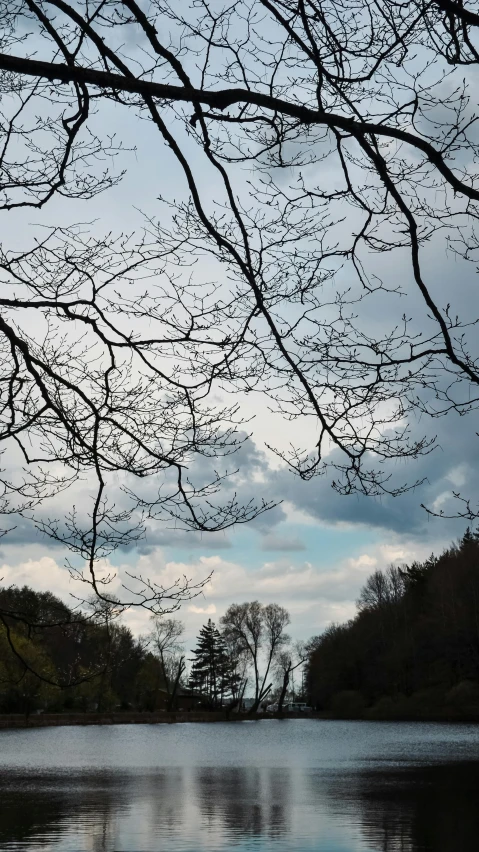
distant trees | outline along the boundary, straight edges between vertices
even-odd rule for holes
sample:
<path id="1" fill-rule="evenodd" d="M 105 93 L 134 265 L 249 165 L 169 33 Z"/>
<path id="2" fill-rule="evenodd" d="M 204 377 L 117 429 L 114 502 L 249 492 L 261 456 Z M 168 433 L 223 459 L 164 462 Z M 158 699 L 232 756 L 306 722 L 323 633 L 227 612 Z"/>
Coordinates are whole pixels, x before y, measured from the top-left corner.
<path id="1" fill-rule="evenodd" d="M 358 701 L 358 696 L 366 707 L 389 701 L 414 713 L 415 701 L 426 714 L 438 711 L 450 701 L 459 702 L 458 695 L 471 695 L 479 685 L 479 535 L 468 530 L 462 540 L 437 557 L 431 556 L 423 562 L 375 572 L 367 580 L 359 596 L 357 616 L 345 625 L 331 625 L 323 634 L 310 643 L 308 659 L 308 683 L 311 699 L 317 707 L 331 708 L 341 693 L 350 704 Z"/>
<path id="2" fill-rule="evenodd" d="M 0 603 L 11 615 L 4 616 L 0 624 L 0 712 L 28 712 L 40 706 L 69 710 L 109 710 L 115 707 L 135 706 L 147 699 L 143 683 L 146 662 L 152 657 L 145 650 L 141 642 L 135 639 L 127 626 L 115 620 L 110 606 L 105 605 L 101 614 L 96 609 L 94 617 L 86 612 L 74 611 L 49 592 L 41 593 L 28 588 L 0 588 Z"/>
<path id="3" fill-rule="evenodd" d="M 212 707 L 221 706 L 226 698 L 233 705 L 238 703 L 248 681 L 248 671 L 253 674 L 254 699 L 250 712 L 255 712 L 268 695 L 273 685 L 271 678 L 277 670 L 282 651 L 290 640 L 285 630 L 291 619 L 286 609 L 275 603 L 264 605 L 257 601 L 240 604 L 231 604 L 220 621 L 220 631 L 211 620 L 201 629 L 194 655 L 189 684 L 193 688 L 207 696 Z M 294 653 L 291 649 L 286 655 L 288 675 L 286 679 L 289 683 L 289 675 L 296 665 L 293 661 Z"/>
<path id="4" fill-rule="evenodd" d="M 58 690 L 50 684 L 55 674 L 53 663 L 44 648 L 38 646 L 26 636 L 22 635 L 17 637 L 16 648 L 18 655 L 12 653 L 5 630 L 0 629 L 0 709 L 3 702 L 28 716 L 38 703 L 54 699 Z M 43 677 L 38 677 L 36 672 L 40 672 Z"/>
<path id="5" fill-rule="evenodd" d="M 135 708 L 141 710 L 175 709 L 186 683 L 185 675 L 184 624 L 177 619 L 152 616 L 150 633 L 136 640 L 127 626 L 121 622 L 122 604 L 93 599 L 90 611 L 72 610 L 49 592 L 40 593 L 28 588 L 0 588 L 0 606 L 8 607 L 11 615 L 0 622 L 0 712 L 29 712 L 39 706 L 56 710 L 99 711 Z M 201 697 L 202 704 L 212 708 L 235 707 L 240 703 L 251 670 L 255 687 L 254 711 L 269 693 L 283 650 L 286 654 L 288 679 L 299 659 L 297 649 L 288 649 L 285 628 L 289 621 L 288 611 L 276 604 L 263 605 L 256 601 L 231 605 L 221 622 L 221 631 L 210 619 L 201 629 L 193 652 L 188 687 Z M 39 628 L 32 628 L 32 622 L 40 624 Z"/>
<path id="6" fill-rule="evenodd" d="M 274 701 L 282 708 L 287 701 L 296 672 L 305 664 L 307 700 L 317 707 L 342 715 L 396 708 L 398 715 L 433 715 L 443 708 L 479 714 L 479 532 L 467 530 L 461 541 L 437 557 L 433 555 L 423 561 L 375 572 L 367 579 L 359 595 L 357 616 L 345 624 L 333 624 L 307 643 L 291 643 L 286 631 L 291 619 L 287 610 L 274 602 L 266 605 L 256 601 L 230 604 L 217 627 L 210 619 L 201 629 L 194 649 L 188 685 L 209 708 L 235 707 L 246 690 L 253 696 L 251 712 L 255 712 L 274 690 Z M 153 618 L 149 636 L 136 639 L 121 619 L 122 605 L 94 601 L 93 612 L 72 610 L 49 592 L 35 592 L 27 587 L 0 588 L 0 607 L 11 614 L 0 621 L 0 712 L 32 712 L 36 707 L 82 711 L 136 708 L 142 710 L 174 709 L 186 685 L 183 623 L 173 618 Z"/>

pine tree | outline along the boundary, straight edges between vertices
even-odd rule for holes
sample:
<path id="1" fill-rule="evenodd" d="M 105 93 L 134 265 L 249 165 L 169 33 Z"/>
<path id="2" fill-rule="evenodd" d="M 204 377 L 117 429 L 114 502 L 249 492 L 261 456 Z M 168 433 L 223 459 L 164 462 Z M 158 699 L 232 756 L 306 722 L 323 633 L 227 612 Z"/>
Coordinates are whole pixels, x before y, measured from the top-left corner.
<path id="1" fill-rule="evenodd" d="M 191 688 L 195 689 L 208 696 L 212 706 L 216 705 L 217 690 L 216 685 L 216 648 L 215 625 L 209 618 L 208 624 L 203 626 L 200 631 L 197 642 L 197 646 L 193 652 L 194 656 L 190 679 L 190 684 Z"/>
<path id="2" fill-rule="evenodd" d="M 236 673 L 235 662 L 231 660 L 223 638 L 213 622 L 209 619 L 207 624 L 202 627 L 199 634 L 196 647 L 193 652 L 194 656 L 189 683 L 190 687 L 206 695 L 213 707 L 222 706 L 225 699 L 231 696 L 235 696 L 239 685 L 239 677 Z"/>

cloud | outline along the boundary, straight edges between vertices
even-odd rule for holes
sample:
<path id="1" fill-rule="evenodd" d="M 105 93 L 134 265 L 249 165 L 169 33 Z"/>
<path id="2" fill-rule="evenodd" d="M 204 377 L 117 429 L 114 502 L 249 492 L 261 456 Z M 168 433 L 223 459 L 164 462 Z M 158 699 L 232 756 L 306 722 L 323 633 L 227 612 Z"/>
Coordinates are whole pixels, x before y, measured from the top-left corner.
<path id="1" fill-rule="evenodd" d="M 210 616 L 218 623 L 230 603 L 257 599 L 263 603 L 276 602 L 286 607 L 291 613 L 290 634 L 296 639 L 306 639 L 321 632 L 329 623 L 346 621 L 355 614 L 355 602 L 366 579 L 375 569 L 387 567 L 390 562 L 402 563 L 425 557 L 430 553 L 430 542 L 393 534 L 389 541 L 370 544 L 343 558 L 328 556 L 323 551 L 319 559 L 313 554 L 308 559 L 300 558 L 293 552 L 280 554 L 276 559 L 251 559 L 251 554 L 238 554 L 233 558 L 225 558 L 224 551 L 207 555 L 199 553 L 184 559 L 169 558 L 167 551 L 159 547 L 113 566 L 106 560 L 102 570 L 117 575 L 109 590 L 122 597 L 121 581 L 132 587 L 132 581 L 126 572 L 146 577 L 165 588 L 186 577 L 193 584 L 202 582 L 211 574 L 211 579 L 198 594 L 183 606 L 176 616 L 185 622 L 187 647 L 192 647 L 199 630 Z M 45 553 L 25 558 L 25 548 L 15 546 L 6 549 L 0 572 L 3 584 L 30 585 L 35 589 L 52 591 L 71 605 L 73 601 L 72 595 L 83 597 L 86 588 L 73 581 L 57 559 Z M 149 633 L 150 617 L 148 612 L 133 608 L 123 618 L 136 635 Z"/>
<path id="2" fill-rule="evenodd" d="M 147 554 L 154 551 L 158 547 L 168 547 L 172 546 L 179 548 L 212 551 L 228 549 L 232 548 L 232 542 L 225 532 L 198 532 L 169 528 L 159 522 L 156 528 L 150 524 L 146 530 L 145 539 L 139 542 L 135 549 L 139 554 Z"/>
<path id="3" fill-rule="evenodd" d="M 81 592 L 77 585 L 72 581 L 68 572 L 54 559 L 48 556 L 43 556 L 37 559 L 28 558 L 15 564 L 3 562 L 0 567 L 1 584 L 5 586 L 14 585 L 20 586 L 31 585 L 36 591 L 50 591 L 67 601 L 71 593 Z"/>
<path id="4" fill-rule="evenodd" d="M 460 508 L 452 493 L 458 490 L 479 506 L 479 443 L 472 417 L 449 416 L 434 421 L 438 444 L 431 453 L 409 462 L 392 462 L 383 466 L 385 472 L 391 473 L 391 485 L 424 479 L 421 485 L 397 497 L 385 495 L 377 498 L 356 494 L 346 496 L 338 494 L 332 487 L 333 474 L 327 474 L 305 483 L 283 470 L 271 471 L 269 482 L 271 493 L 283 493 L 287 501 L 286 509 L 289 520 L 301 521 L 302 517 L 329 524 L 362 525 L 411 537 L 426 537 L 431 540 L 447 541 L 463 532 L 466 522 L 431 518 L 421 505 L 452 515 Z M 418 423 L 412 427 L 417 436 L 424 432 L 424 424 Z M 340 456 L 334 451 L 328 459 L 333 461 Z"/>
<path id="5" fill-rule="evenodd" d="M 193 605 L 188 606 L 188 611 L 197 614 L 204 614 L 211 615 L 217 613 L 217 608 L 213 603 L 204 607 L 200 607 Z"/>
<path id="6" fill-rule="evenodd" d="M 298 537 L 290 538 L 283 536 L 272 534 L 264 535 L 261 539 L 260 549 L 263 551 L 271 551 L 294 552 L 306 550 L 305 544 Z"/>
<path id="7" fill-rule="evenodd" d="M 219 504 L 235 495 L 239 504 L 246 504 L 253 498 L 269 502 L 284 501 L 250 523 L 247 528 L 258 536 L 256 547 L 259 552 L 301 553 L 306 547 L 301 528 L 319 523 L 331 526 L 365 527 L 410 538 L 428 538 L 436 549 L 462 533 L 466 523 L 431 519 L 421 507 L 421 502 L 436 511 L 443 510 L 446 515 L 458 509 L 451 492 L 458 490 L 479 505 L 479 445 L 473 416 L 459 417 L 454 414 L 433 420 L 424 419 L 412 424 L 412 439 L 419 438 L 433 427 L 437 437 L 437 445 L 433 452 L 416 460 L 390 462 L 383 465 L 384 472 L 391 474 L 391 485 L 424 480 L 422 485 L 398 497 L 369 498 L 362 495 L 341 496 L 330 486 L 334 473 L 303 482 L 283 466 L 271 465 L 268 455 L 250 438 L 233 457 L 238 471 L 225 481 L 223 491 L 215 496 Z M 197 551 L 206 555 L 236 548 L 237 539 L 230 532 L 204 533 L 173 529 L 170 521 L 148 521 L 145 538 L 124 551 L 141 556 L 154 553 L 158 548 L 174 548 L 183 552 Z M 47 502 L 40 512 L 43 516 L 58 517 L 74 503 L 85 517 L 90 500 L 89 483 L 83 479 L 69 492 Z M 22 518 L 9 519 L 17 527 L 1 543 L 3 551 L 7 542 L 12 545 L 44 544 L 51 549 L 60 547 L 39 534 L 33 524 Z M 214 467 L 221 474 L 231 466 L 231 459 L 207 459 L 200 457 L 193 460 L 189 472 L 192 480 L 201 484 L 211 479 Z M 121 510 L 129 500 L 121 489 L 123 481 L 119 479 L 110 496 Z M 141 484 L 146 498 L 153 499 L 158 490 L 158 481 L 153 478 Z M 340 460 L 336 450 L 329 457 L 330 461 Z"/>

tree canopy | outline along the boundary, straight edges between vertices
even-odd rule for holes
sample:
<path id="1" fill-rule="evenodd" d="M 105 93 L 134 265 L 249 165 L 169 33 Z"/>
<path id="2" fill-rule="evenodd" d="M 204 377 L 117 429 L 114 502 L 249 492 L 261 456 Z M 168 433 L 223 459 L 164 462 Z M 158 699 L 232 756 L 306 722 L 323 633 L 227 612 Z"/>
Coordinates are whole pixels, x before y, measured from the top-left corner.
<path id="1" fill-rule="evenodd" d="M 241 685 L 241 680 L 236 670 L 236 660 L 229 654 L 224 638 L 210 618 L 207 623 L 200 631 L 196 647 L 193 651 L 193 655 L 189 683 L 190 687 L 208 697 L 212 707 L 222 707 L 227 702 L 236 703 Z"/>
<path id="2" fill-rule="evenodd" d="M 182 4 L 156 1 L 145 7 L 134 0 L 2 0 L 0 208 L 8 216 L 51 210 L 58 221 L 24 244 L 0 247 L 1 440 L 10 453 L 1 482 L 2 513 L 22 512 L 87 564 L 83 580 L 108 599 L 108 585 L 98 579 L 98 561 L 143 536 L 145 522 L 166 519 L 181 528 L 211 532 L 253 519 L 271 503 L 237 498 L 232 463 L 226 461 L 244 442 L 244 394 L 262 394 L 285 426 L 268 448 L 305 480 L 330 470 L 333 487 L 342 493 L 399 494 L 416 483 L 414 473 L 400 481 L 387 463 L 431 452 L 435 438 L 433 426 L 417 427 L 417 415 L 466 414 L 477 407 L 479 378 L 475 329 L 479 317 L 468 287 L 477 263 L 477 85 L 479 6 L 444 0 L 378 3 L 373 0 L 270 0 Z M 132 162 L 120 130 L 135 121 L 157 153 L 177 176 L 175 192 L 164 196 L 156 174 L 150 177 L 155 205 L 139 233 L 124 235 L 72 222 L 74 204 L 113 191 Z M 134 575 L 122 591 L 122 603 L 171 612 L 198 590 L 182 580 L 168 589 Z M 68 489 L 80 474 L 86 477 L 92 500 L 89 513 L 72 508 L 51 518 L 37 510 L 49 496 Z M 477 509 L 462 495 L 458 513 L 473 518 Z M 437 280 L 453 270 L 461 289 Z M 304 438 L 296 423 L 313 425 Z"/>
<path id="3" fill-rule="evenodd" d="M 375 715 L 422 717 L 469 715 L 475 718 L 479 712 L 479 536 L 468 530 L 459 543 L 450 547 L 438 557 L 432 556 L 424 561 L 376 572 L 368 579 L 359 597 L 357 616 L 347 624 L 334 624 L 309 644 L 308 680 L 311 698 L 315 705 L 335 712 L 358 715 L 367 707 Z"/>

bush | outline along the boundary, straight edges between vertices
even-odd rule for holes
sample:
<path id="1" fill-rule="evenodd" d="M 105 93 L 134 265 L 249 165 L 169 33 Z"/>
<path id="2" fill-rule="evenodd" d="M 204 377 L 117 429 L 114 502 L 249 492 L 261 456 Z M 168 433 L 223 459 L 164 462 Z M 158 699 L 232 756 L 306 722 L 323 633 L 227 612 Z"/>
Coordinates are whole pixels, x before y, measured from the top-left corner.
<path id="1" fill-rule="evenodd" d="M 332 697 L 331 704 L 331 711 L 336 718 L 363 718 L 365 707 L 365 701 L 361 693 L 353 690 L 346 690 L 337 693 Z"/>
<path id="2" fill-rule="evenodd" d="M 462 711 L 474 710 L 479 712 L 479 683 L 469 680 L 463 680 L 450 689 L 446 696 L 446 705 L 456 710 L 464 710 Z"/>
<path id="3" fill-rule="evenodd" d="M 376 719 L 389 719 L 394 718 L 397 714 L 397 706 L 395 701 L 389 696 L 382 696 L 367 712 L 367 718 Z"/>

